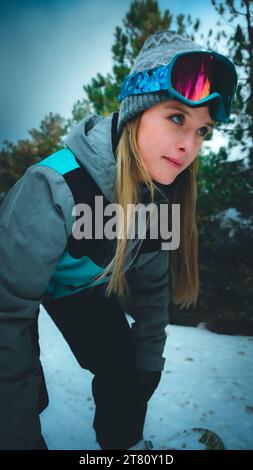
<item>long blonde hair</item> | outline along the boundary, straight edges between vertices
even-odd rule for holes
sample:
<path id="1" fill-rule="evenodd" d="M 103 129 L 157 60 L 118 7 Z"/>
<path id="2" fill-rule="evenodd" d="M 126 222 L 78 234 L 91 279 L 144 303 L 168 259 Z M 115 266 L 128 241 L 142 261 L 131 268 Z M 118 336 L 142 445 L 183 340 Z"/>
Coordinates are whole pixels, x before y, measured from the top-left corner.
<path id="1" fill-rule="evenodd" d="M 142 112 L 133 120 L 127 123 L 124 127 L 116 149 L 117 165 L 115 192 L 115 199 L 122 209 L 123 217 L 119 212 L 119 228 L 114 257 L 101 274 L 95 281 L 102 281 L 110 272 L 110 278 L 105 292 L 107 297 L 113 293 L 123 296 L 128 290 L 124 269 L 127 254 L 128 242 L 127 235 L 131 229 L 131 218 L 127 217 L 127 205 L 140 203 L 139 194 L 139 180 L 145 181 L 150 193 L 150 203 L 154 202 L 155 189 L 159 190 L 152 180 L 140 154 L 137 143 L 138 130 Z M 183 171 L 174 181 L 170 188 L 169 206 L 173 204 L 180 204 L 180 245 L 178 249 L 170 251 L 171 280 L 172 284 L 170 288 L 173 302 L 181 308 L 189 308 L 191 304 L 196 304 L 199 290 L 198 255 L 198 236 L 196 220 L 196 204 L 197 194 L 196 177 L 198 169 L 197 159 L 195 159 L 190 166 Z M 166 250 L 163 255 L 169 255 Z"/>

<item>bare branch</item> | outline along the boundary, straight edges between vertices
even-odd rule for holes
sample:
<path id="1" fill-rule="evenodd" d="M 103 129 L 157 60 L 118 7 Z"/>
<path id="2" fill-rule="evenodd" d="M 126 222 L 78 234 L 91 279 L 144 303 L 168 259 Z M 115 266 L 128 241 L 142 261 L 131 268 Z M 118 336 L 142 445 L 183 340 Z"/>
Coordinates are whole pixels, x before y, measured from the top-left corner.
<path id="1" fill-rule="evenodd" d="M 222 23 L 226 23 L 226 25 L 234 30 L 236 30 L 237 26 L 234 26 L 230 23 L 223 17 L 220 19 L 224 22 Z M 223 25 L 218 22 L 217 24 L 221 26 Z"/>
<path id="2" fill-rule="evenodd" d="M 245 17 L 248 16 L 244 13 L 238 11 L 232 6 L 231 5 L 232 11 L 232 12 L 238 15 L 245 16 Z"/>

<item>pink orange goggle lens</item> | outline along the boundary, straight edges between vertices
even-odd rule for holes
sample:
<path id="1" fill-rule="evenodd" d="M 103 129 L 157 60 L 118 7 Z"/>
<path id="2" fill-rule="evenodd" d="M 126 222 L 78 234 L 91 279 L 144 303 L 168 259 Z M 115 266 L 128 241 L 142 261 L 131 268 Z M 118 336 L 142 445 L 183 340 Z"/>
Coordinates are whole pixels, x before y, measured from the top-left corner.
<path id="1" fill-rule="evenodd" d="M 205 98 L 211 94 L 211 85 L 213 65 L 213 58 L 211 55 L 203 54 L 197 54 L 195 55 L 191 55 L 179 57 L 175 62 L 172 73 L 171 80 L 173 88 L 184 97 L 192 101 L 198 101 Z"/>

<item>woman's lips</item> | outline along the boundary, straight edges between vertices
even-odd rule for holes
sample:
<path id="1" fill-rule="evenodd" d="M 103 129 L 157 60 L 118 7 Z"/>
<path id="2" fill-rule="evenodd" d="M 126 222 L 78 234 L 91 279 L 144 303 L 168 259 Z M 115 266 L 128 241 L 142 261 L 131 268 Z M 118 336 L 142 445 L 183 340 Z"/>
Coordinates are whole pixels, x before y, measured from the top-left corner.
<path id="1" fill-rule="evenodd" d="M 169 163 L 170 163 L 175 166 L 179 168 L 183 165 L 177 160 L 169 157 L 163 156 L 168 162 Z"/>

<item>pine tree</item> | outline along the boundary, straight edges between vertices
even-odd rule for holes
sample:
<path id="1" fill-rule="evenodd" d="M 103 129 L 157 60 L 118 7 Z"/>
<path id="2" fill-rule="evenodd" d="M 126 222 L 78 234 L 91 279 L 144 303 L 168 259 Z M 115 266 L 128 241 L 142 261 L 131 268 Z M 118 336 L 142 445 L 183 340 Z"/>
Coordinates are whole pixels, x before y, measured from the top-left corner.
<path id="1" fill-rule="evenodd" d="M 235 64 L 239 77 L 236 98 L 232 108 L 233 116 L 231 120 L 232 128 L 223 125 L 222 130 L 230 134 L 230 146 L 232 147 L 240 141 L 241 155 L 245 160 L 246 164 L 253 168 L 253 0 L 242 0 L 239 2 L 240 6 L 235 6 L 235 0 L 224 0 L 220 3 L 215 0 L 210 0 L 220 16 L 220 20 L 217 24 L 219 27 L 212 44 L 220 45 L 223 40 L 227 55 Z M 223 28 L 223 24 L 229 26 L 231 32 L 229 33 Z M 208 38 L 211 38 L 213 31 L 209 30 Z M 206 44 L 210 45 L 208 40 Z"/>
<path id="2" fill-rule="evenodd" d="M 31 139 L 26 139 L 20 140 L 15 144 L 8 141 L 4 141 L 4 145 L 0 152 L 0 203 L 5 194 L 16 181 L 23 175 L 27 168 L 51 153 L 58 150 L 62 147 L 62 138 L 66 133 L 66 121 L 58 114 L 49 113 L 41 122 L 39 129 L 33 128 L 27 132 L 31 135 Z"/>

